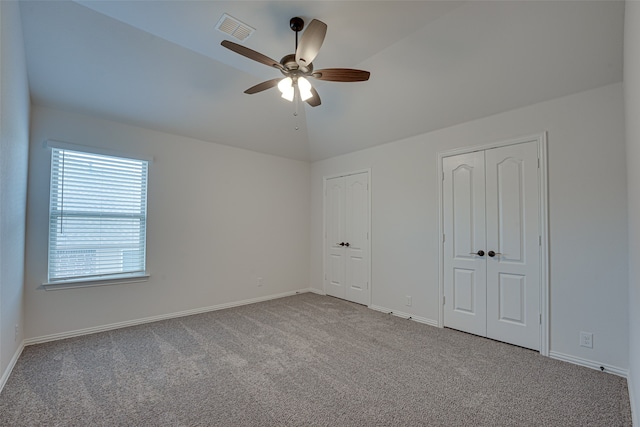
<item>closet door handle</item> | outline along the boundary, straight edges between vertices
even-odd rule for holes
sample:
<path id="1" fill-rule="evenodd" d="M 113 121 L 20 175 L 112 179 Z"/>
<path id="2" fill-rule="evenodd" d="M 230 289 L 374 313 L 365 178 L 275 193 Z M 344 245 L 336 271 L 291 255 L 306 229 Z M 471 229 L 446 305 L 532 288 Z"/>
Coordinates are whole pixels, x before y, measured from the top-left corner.
<path id="1" fill-rule="evenodd" d="M 480 250 L 474 253 L 469 253 L 472 255 L 476 255 L 481 256 L 481 257 L 485 255 L 485 252 L 482 250 Z"/>
<path id="2" fill-rule="evenodd" d="M 347 248 L 348 247 L 350 246 L 350 242 L 349 244 L 348 242 L 344 244 Z"/>
<path id="3" fill-rule="evenodd" d="M 496 255 L 501 255 L 501 253 L 492 251 L 491 249 L 490 251 L 488 251 L 489 258 L 490 257 L 494 257 Z"/>
<path id="4" fill-rule="evenodd" d="M 345 243 L 343 242 L 340 243 L 335 245 L 344 246 L 345 246 Z"/>

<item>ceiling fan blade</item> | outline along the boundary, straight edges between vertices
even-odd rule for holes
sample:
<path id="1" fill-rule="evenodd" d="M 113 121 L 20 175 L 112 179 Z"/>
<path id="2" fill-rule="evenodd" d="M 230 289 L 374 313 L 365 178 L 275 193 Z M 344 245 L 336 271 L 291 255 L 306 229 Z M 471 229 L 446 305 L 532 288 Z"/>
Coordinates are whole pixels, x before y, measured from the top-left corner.
<path id="1" fill-rule="evenodd" d="M 253 94 L 269 89 L 278 85 L 278 83 L 282 80 L 282 76 L 281 78 L 278 78 L 266 81 L 258 84 L 244 91 L 244 93 L 249 94 Z"/>
<path id="2" fill-rule="evenodd" d="M 232 42 L 224 39 L 221 43 L 222 46 L 255 61 L 262 63 L 269 66 L 284 70 L 284 67 L 278 62 L 260 53 L 248 48 L 238 44 Z"/>
<path id="3" fill-rule="evenodd" d="M 316 57 L 324 40 L 328 26 L 324 22 L 314 19 L 313 19 L 308 26 L 302 35 L 301 39 L 296 51 L 295 60 L 300 66 L 308 66 Z"/>
<path id="4" fill-rule="evenodd" d="M 306 100 L 306 101 L 310 106 L 315 107 L 321 105 L 321 101 L 319 96 L 315 88 L 311 87 L 311 91 L 313 95 L 312 97 Z"/>
<path id="5" fill-rule="evenodd" d="M 316 79 L 327 81 L 344 82 L 352 82 L 367 81 L 370 76 L 370 72 L 361 70 L 341 68 L 326 68 L 328 69 L 315 70 L 312 75 Z"/>

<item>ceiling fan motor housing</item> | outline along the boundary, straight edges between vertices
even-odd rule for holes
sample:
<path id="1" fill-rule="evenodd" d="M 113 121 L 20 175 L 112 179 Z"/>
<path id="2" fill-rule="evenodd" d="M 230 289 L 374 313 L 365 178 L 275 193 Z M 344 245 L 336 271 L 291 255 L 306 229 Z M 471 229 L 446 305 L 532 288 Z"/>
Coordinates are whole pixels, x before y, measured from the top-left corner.
<path id="1" fill-rule="evenodd" d="M 303 65 L 298 64 L 295 60 L 295 54 L 288 54 L 281 59 L 280 64 L 286 69 L 281 71 L 284 75 L 288 75 L 292 73 L 297 71 L 301 75 L 309 75 L 313 70 L 313 64 Z"/>

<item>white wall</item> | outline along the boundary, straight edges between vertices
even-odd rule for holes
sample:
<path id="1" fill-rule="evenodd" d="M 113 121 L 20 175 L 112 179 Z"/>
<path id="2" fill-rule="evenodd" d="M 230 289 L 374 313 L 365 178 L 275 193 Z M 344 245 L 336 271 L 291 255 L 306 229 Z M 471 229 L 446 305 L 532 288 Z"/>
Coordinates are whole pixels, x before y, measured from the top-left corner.
<path id="1" fill-rule="evenodd" d="M 635 425 L 640 425 L 640 272 L 640 167 L 640 104 L 640 2 L 632 1 L 627 1 L 625 12 L 624 77 L 626 125 L 628 192 L 629 248 L 629 359 L 629 386 Z"/>
<path id="2" fill-rule="evenodd" d="M 1 41 L 0 66 L 0 91 L 1 95 L 0 108 L 0 377 L 7 373 L 7 369 L 17 351 L 21 348 L 23 325 L 23 286 L 27 182 L 29 115 L 30 101 L 27 80 L 21 23 L 18 2 L 0 1 L 0 35 Z M 15 336 L 15 325 L 19 326 L 19 334 Z"/>
<path id="3" fill-rule="evenodd" d="M 309 164 L 84 116 L 36 106 L 32 112 L 27 228 L 25 297 L 26 338 L 34 338 L 59 333 L 267 296 L 308 288 L 309 250 Z M 50 151 L 42 146 L 47 138 L 155 158 L 149 167 L 148 219 L 148 267 L 151 277 L 149 282 L 67 290 L 45 291 L 38 288 L 47 278 L 47 223 L 49 195 Z M 264 278 L 264 286 L 257 287 L 257 277 Z"/>
<path id="4" fill-rule="evenodd" d="M 438 198 L 437 153 L 451 149 L 488 143 L 548 131 L 550 259 L 550 297 L 551 351 L 585 359 L 624 371 L 628 368 L 627 287 L 626 186 L 623 99 L 622 84 L 615 84 L 380 146 L 314 163 L 311 172 L 312 211 L 311 260 L 311 286 L 322 290 L 322 180 L 324 176 L 372 167 L 372 305 L 438 321 Z M 579 331 L 593 332 L 594 349 L 578 347 Z M 413 296 L 412 308 L 405 305 L 405 295 Z"/>

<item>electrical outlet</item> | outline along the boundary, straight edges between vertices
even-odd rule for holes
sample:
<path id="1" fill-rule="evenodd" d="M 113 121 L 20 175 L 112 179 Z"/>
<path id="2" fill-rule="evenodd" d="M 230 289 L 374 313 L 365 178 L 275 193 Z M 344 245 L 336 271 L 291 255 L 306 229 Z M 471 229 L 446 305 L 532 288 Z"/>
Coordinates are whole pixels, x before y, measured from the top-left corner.
<path id="1" fill-rule="evenodd" d="M 589 348 L 593 348 L 593 335 L 592 333 L 584 332 L 580 332 L 580 346 L 583 347 Z"/>
<path id="2" fill-rule="evenodd" d="M 263 286 L 263 279 L 262 277 L 258 277 L 257 280 L 257 286 L 259 287 Z"/>
<path id="3" fill-rule="evenodd" d="M 412 297 L 410 296 L 406 296 L 406 306 L 411 306 L 412 304 Z"/>

